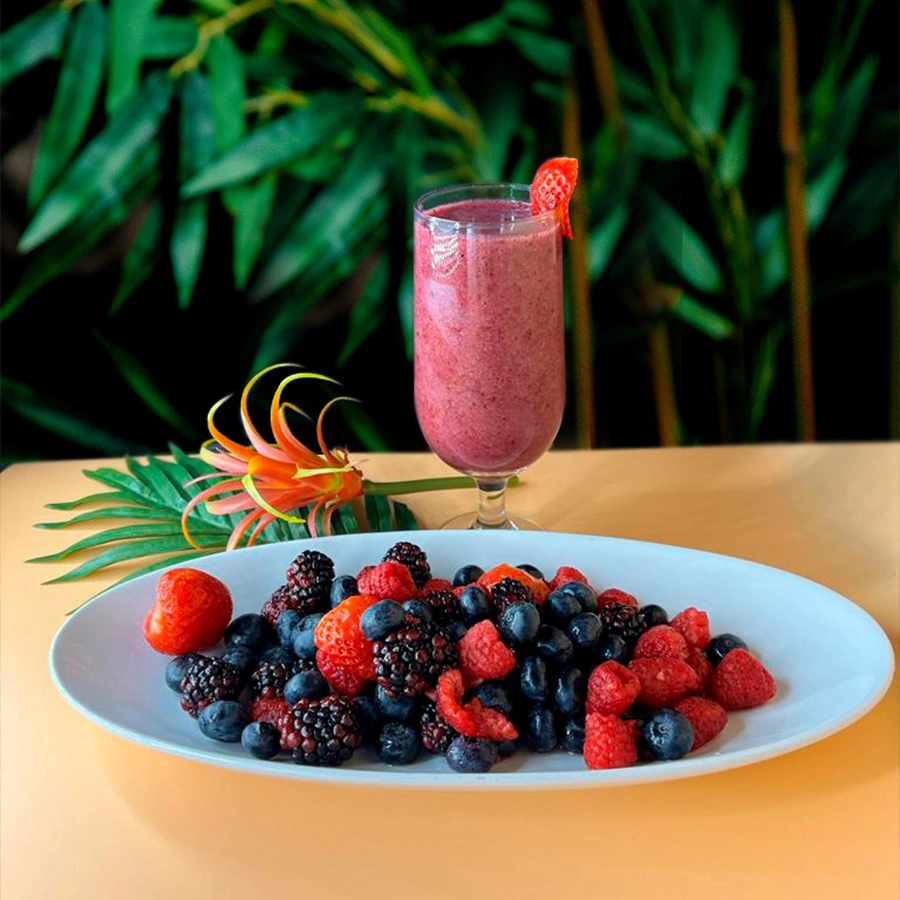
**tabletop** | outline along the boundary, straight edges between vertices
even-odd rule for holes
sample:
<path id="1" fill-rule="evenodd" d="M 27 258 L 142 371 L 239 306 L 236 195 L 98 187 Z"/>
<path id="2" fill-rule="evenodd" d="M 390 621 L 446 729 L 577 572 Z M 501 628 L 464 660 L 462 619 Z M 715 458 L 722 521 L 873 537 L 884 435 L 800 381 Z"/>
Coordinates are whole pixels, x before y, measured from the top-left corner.
<path id="1" fill-rule="evenodd" d="M 67 610 L 121 576 L 121 571 L 73 584 L 40 586 L 65 568 L 23 560 L 59 549 L 71 536 L 30 527 L 53 516 L 43 505 L 88 493 L 79 462 L 14 465 L 0 476 L 0 895 L 3 899 L 300 896 L 311 898 L 591 897 L 638 898 L 895 897 L 900 895 L 900 700 L 897 678 L 885 699 L 861 721 L 824 742 L 758 765 L 680 782 L 568 792 L 514 793 L 387 791 L 258 777 L 209 767 L 139 747 L 84 720 L 55 692 L 47 669 L 47 649 Z M 553 530 L 623 536 L 707 549 L 768 563 L 814 579 L 853 599 L 877 619 L 896 648 L 900 629 L 900 444 L 868 444 L 551 452 L 528 472 L 509 504 Z M 367 475 L 383 480 L 443 472 L 440 462 L 422 454 L 372 454 L 366 464 Z M 473 496 L 460 492 L 416 496 L 409 500 L 427 527 L 470 506 Z"/>

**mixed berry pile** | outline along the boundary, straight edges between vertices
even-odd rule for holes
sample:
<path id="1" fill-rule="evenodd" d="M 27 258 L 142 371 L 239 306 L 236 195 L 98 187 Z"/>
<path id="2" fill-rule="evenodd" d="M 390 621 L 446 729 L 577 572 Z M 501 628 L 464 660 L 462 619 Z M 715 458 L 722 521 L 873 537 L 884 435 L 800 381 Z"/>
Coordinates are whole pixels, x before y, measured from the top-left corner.
<path id="1" fill-rule="evenodd" d="M 265 601 L 260 613 L 237 616 L 224 628 L 224 653 L 216 656 L 183 651 L 190 644 L 192 602 L 202 596 L 202 622 L 225 587 L 207 574 L 187 568 L 161 578 L 157 603 L 144 626 L 149 641 L 169 653 L 182 651 L 167 667 L 166 682 L 208 738 L 241 743 L 253 756 L 268 759 L 287 753 L 299 765 L 340 765 L 366 744 L 387 764 L 405 766 L 422 754 L 441 754 L 454 771 L 480 773 L 523 748 L 541 754 L 558 749 L 581 755 L 591 770 L 629 766 L 641 761 L 677 760 L 721 734 L 731 712 L 762 705 L 777 693 L 773 678 L 736 634 L 711 635 L 708 614 L 691 606 L 670 618 L 660 605 L 641 605 L 633 595 L 614 587 L 597 592 L 579 570 L 564 565 L 549 580 L 534 566 L 501 564 L 486 572 L 474 565 L 462 566 L 450 581 L 434 577 L 424 551 L 405 541 L 390 548 L 382 561 L 353 575 L 335 575 L 334 563 L 322 552 L 306 550 L 288 567 L 286 582 Z"/>

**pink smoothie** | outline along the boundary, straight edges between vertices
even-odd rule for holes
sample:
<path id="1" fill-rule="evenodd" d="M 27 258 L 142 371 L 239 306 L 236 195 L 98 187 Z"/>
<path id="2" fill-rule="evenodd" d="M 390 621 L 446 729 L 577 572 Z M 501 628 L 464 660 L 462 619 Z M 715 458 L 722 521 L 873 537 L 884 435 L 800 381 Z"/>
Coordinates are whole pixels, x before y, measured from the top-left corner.
<path id="1" fill-rule="evenodd" d="M 415 222 L 415 397 L 418 420 L 429 445 L 440 458 L 458 470 L 477 475 L 509 475 L 533 463 L 549 448 L 560 426 L 565 400 L 565 382 L 561 237 L 556 222 L 548 217 L 532 218 L 526 203 L 496 199 L 477 199 L 440 206 Z M 489 225 L 513 219 L 500 233 L 466 225 Z M 435 220 L 434 216 L 461 223 L 458 227 Z"/>

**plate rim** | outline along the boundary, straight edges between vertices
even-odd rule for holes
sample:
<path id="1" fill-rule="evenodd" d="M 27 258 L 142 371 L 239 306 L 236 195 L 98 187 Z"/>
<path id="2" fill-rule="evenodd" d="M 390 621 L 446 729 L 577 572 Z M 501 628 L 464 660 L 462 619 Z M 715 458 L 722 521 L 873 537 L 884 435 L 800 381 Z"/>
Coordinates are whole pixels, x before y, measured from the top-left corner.
<path id="1" fill-rule="evenodd" d="M 799 574 L 747 558 L 673 544 L 629 538 L 573 532 L 551 532 L 554 537 L 575 537 L 613 545 L 628 544 L 709 557 L 799 580 L 831 596 L 831 600 L 849 608 L 880 645 L 882 660 L 872 657 L 880 669 L 880 678 L 860 704 L 843 714 L 793 735 L 746 749 L 634 767 L 603 770 L 571 770 L 540 772 L 492 772 L 481 774 L 427 772 L 389 767 L 382 770 L 297 766 L 285 761 L 275 764 L 248 756 L 235 756 L 189 747 L 174 741 L 160 739 L 122 725 L 95 711 L 73 694 L 65 684 L 57 665 L 58 650 L 72 624 L 91 607 L 124 584 L 109 586 L 76 609 L 57 629 L 47 653 L 52 683 L 69 705 L 91 722 L 127 741 L 180 758 L 233 771 L 303 782 L 406 789 L 519 791 L 542 790 L 564 790 L 649 784 L 708 775 L 743 767 L 791 753 L 830 737 L 863 718 L 883 699 L 893 680 L 896 664 L 892 642 L 876 619 L 860 605 L 827 586 Z M 253 549 L 268 552 L 333 540 L 352 542 L 365 535 L 372 538 L 387 536 L 393 541 L 422 539 L 424 531 L 399 531 L 338 535 L 316 539 L 300 539 L 261 545 Z M 130 585 L 158 579 L 166 570 L 184 565 L 177 562 L 124 583 Z M 539 539 L 543 532 L 500 532 L 528 540 Z M 230 551 L 222 551 L 189 561 L 199 566 Z M 463 529 L 434 532 L 442 535 L 471 534 Z"/>

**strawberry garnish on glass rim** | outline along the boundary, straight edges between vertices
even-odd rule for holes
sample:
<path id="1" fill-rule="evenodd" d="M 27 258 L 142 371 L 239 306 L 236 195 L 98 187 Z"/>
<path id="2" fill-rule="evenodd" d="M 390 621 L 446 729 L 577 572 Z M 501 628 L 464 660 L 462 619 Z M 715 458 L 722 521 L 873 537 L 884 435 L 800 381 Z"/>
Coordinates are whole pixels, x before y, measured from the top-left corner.
<path id="1" fill-rule="evenodd" d="M 570 240 L 573 236 L 569 216 L 569 203 L 575 188 L 578 172 L 578 162 L 575 158 L 559 157 L 544 162 L 537 171 L 531 184 L 531 199 L 532 213 L 537 214 L 555 210 L 563 235 Z"/>

